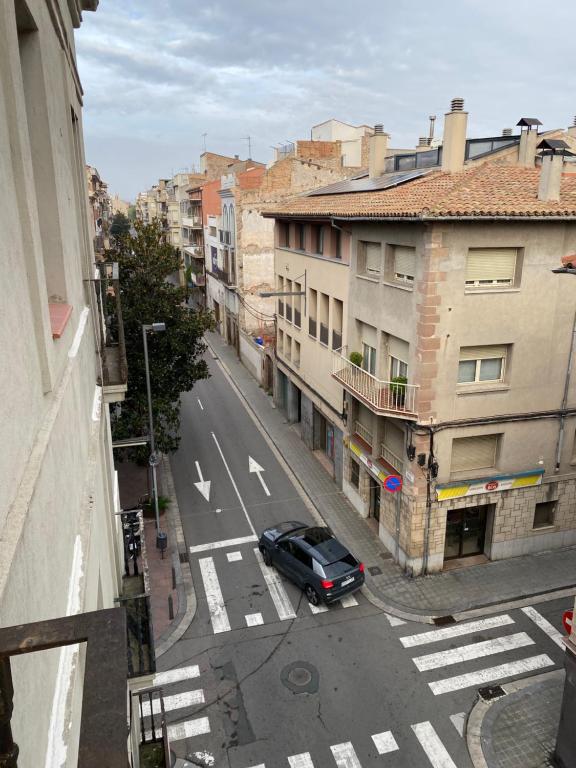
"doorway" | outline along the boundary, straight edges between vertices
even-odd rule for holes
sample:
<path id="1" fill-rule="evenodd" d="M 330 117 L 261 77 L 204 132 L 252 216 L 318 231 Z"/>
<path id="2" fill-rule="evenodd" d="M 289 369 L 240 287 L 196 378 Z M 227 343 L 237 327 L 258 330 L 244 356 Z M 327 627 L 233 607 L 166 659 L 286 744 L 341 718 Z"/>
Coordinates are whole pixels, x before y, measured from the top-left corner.
<path id="1" fill-rule="evenodd" d="M 476 507 L 466 508 L 458 510 L 451 510 L 447 512 L 446 532 L 444 558 L 446 560 L 483 554 L 484 550 L 487 514 L 490 505 Z"/>
<path id="2" fill-rule="evenodd" d="M 380 518 L 381 485 L 376 479 L 369 475 L 369 516 L 379 522 Z"/>

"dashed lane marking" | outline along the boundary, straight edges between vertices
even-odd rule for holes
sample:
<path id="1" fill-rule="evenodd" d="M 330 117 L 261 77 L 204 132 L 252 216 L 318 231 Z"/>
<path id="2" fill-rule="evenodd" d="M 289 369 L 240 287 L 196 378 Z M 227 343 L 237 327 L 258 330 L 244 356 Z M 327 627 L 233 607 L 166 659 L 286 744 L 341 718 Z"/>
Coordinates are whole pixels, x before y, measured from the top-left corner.
<path id="1" fill-rule="evenodd" d="M 255 613 L 253 614 L 249 614 L 245 616 L 245 621 L 246 619 L 247 626 L 255 626 L 264 624 L 263 618 L 261 613 Z"/>
<path id="2" fill-rule="evenodd" d="M 373 740 L 379 755 L 395 751 L 399 749 L 398 745 L 391 731 L 388 731 L 377 734 L 371 736 Z"/>
<path id="3" fill-rule="evenodd" d="M 290 768 L 315 768 L 311 758 L 310 753 L 306 752 L 288 757 L 288 761 Z"/>
<path id="4" fill-rule="evenodd" d="M 362 767 L 351 742 L 344 743 L 338 744 L 330 747 L 337 766 L 339 768 L 362 768 Z"/>
<path id="5" fill-rule="evenodd" d="M 189 550 L 191 554 L 236 546 L 246 543 L 254 542 L 258 540 L 258 538 L 255 534 L 242 537 L 203 544 L 189 547 Z"/>
<path id="6" fill-rule="evenodd" d="M 241 561 L 243 558 L 242 553 L 239 551 L 235 551 L 231 552 L 227 552 L 227 558 L 228 562 L 232 562 Z"/>

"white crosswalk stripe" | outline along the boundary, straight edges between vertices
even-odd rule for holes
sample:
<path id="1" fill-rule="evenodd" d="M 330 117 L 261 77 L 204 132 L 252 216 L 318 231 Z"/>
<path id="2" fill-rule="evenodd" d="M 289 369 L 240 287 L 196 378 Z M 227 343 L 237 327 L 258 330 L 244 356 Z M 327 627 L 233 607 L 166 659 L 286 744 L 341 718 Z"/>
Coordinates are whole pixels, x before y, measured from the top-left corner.
<path id="1" fill-rule="evenodd" d="M 169 720 L 170 713 L 177 712 L 182 709 L 205 704 L 205 695 L 203 689 L 186 690 L 174 693 L 170 692 L 172 686 L 196 680 L 200 675 L 199 665 L 190 665 L 185 667 L 155 673 L 153 680 L 154 686 L 162 686 L 164 709 Z M 182 714 L 177 714 L 181 722 L 167 724 L 167 731 L 171 742 L 192 738 L 199 735 L 210 733 L 210 723 L 208 717 L 192 717 L 182 721 Z M 140 715 L 147 720 L 145 732 L 147 739 L 151 738 L 153 723 L 157 734 L 160 727 L 158 715 L 162 712 L 159 695 L 146 696 L 142 696 Z"/>
<path id="2" fill-rule="evenodd" d="M 535 670 L 555 665 L 553 661 L 545 654 L 536 656 L 495 666 L 437 681 L 430 682 L 429 686 L 433 693 L 437 695 L 473 686 L 479 686 L 498 681 L 515 675 L 526 674 Z"/>
<path id="3" fill-rule="evenodd" d="M 521 609 L 525 614 L 561 648 L 564 650 L 565 646 L 563 636 L 561 632 L 557 630 L 554 626 L 537 611 L 532 606 L 528 606 Z"/>
<path id="4" fill-rule="evenodd" d="M 461 624 L 455 624 L 438 630 L 434 630 L 413 635 L 401 637 L 400 641 L 405 648 L 436 642 L 461 636 L 471 634 L 506 625 L 513 624 L 514 620 L 509 615 L 503 615 Z"/>
<path id="5" fill-rule="evenodd" d="M 372 735 L 372 739 L 376 747 L 378 754 L 382 755 L 383 754 L 398 750 L 398 745 L 391 731 L 388 731 Z"/>
<path id="6" fill-rule="evenodd" d="M 535 644 L 533 640 L 524 632 L 502 637 L 491 640 L 474 643 L 443 651 L 413 658 L 413 662 L 420 671 L 429 670 L 483 657 Z"/>
<path id="7" fill-rule="evenodd" d="M 199 559 L 199 564 L 214 633 L 218 633 L 230 631 L 231 629 L 218 577 L 212 556 Z"/>
<path id="8" fill-rule="evenodd" d="M 153 686 L 162 686 L 171 684 L 185 680 L 199 677 L 200 673 L 198 664 L 155 673 L 153 680 Z"/>
<path id="9" fill-rule="evenodd" d="M 205 699 L 203 690 L 194 690 L 168 696 L 164 696 L 164 709 L 166 712 L 191 706 L 204 703 Z M 150 716 L 150 702 L 145 700 L 142 704 L 142 716 Z M 152 710 L 154 714 L 159 714 L 161 710 L 159 697 L 153 700 Z"/>
<path id="10" fill-rule="evenodd" d="M 185 721 L 181 723 L 169 724 L 167 727 L 168 736 L 170 741 L 177 741 L 190 738 L 200 735 L 210 733 L 210 725 L 207 717 L 203 717 Z M 150 740 L 152 736 L 151 730 L 146 731 L 146 740 Z"/>
<path id="11" fill-rule="evenodd" d="M 441 740 L 430 722 L 426 721 L 411 726 L 427 757 L 433 768 L 457 768 Z"/>
<path id="12" fill-rule="evenodd" d="M 311 758 L 310 753 L 306 752 L 288 757 L 288 761 L 290 768 L 315 768 Z"/>
<path id="13" fill-rule="evenodd" d="M 254 553 L 256 557 L 280 620 L 287 620 L 296 618 L 296 614 L 282 582 L 275 569 L 266 565 L 258 548 L 254 548 Z"/>
<path id="14" fill-rule="evenodd" d="M 351 742 L 347 742 L 335 745 L 330 747 L 335 761 L 338 768 L 362 768 L 359 760 Z"/>

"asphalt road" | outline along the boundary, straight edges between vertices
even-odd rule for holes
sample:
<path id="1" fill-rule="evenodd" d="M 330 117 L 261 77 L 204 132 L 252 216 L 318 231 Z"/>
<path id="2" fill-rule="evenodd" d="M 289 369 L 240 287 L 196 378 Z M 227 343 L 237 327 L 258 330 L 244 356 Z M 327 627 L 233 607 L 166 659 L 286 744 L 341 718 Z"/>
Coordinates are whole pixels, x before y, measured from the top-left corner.
<path id="1" fill-rule="evenodd" d="M 559 630 L 562 611 L 570 606 L 570 599 L 535 606 L 537 614 L 516 609 L 441 629 L 416 623 L 399 623 L 370 604 L 364 595 L 315 613 L 299 591 L 261 563 L 257 555 L 255 534 L 276 521 L 290 519 L 313 522 L 308 509 L 215 360 L 208 356 L 212 376 L 182 398 L 182 445 L 171 461 L 198 602 L 196 617 L 183 638 L 162 659 L 162 669 L 174 671 L 162 677 L 175 753 L 182 758 L 209 752 L 218 768 L 350 768 L 424 766 L 470 768 L 471 764 L 461 732 L 463 714 L 470 710 L 479 687 L 557 668 L 563 655 L 553 629 L 539 621 L 542 616 Z M 251 458 L 265 471 L 249 472 Z"/>

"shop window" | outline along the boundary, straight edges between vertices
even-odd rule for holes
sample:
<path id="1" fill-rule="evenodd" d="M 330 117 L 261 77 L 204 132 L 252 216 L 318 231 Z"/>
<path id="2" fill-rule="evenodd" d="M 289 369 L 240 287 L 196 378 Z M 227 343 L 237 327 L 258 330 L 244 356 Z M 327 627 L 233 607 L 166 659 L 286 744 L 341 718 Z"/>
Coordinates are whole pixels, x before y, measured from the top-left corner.
<path id="1" fill-rule="evenodd" d="M 359 489 L 360 472 L 360 468 L 359 463 L 352 459 L 350 459 L 350 483 L 354 488 Z"/>
<path id="2" fill-rule="evenodd" d="M 552 526 L 554 525 L 554 517 L 557 504 L 557 501 L 547 501 L 545 502 L 537 503 L 535 506 L 533 525 L 533 529 L 535 529 Z"/>

